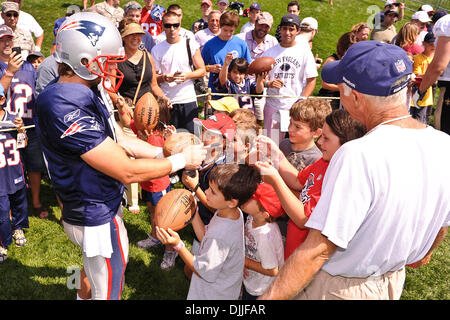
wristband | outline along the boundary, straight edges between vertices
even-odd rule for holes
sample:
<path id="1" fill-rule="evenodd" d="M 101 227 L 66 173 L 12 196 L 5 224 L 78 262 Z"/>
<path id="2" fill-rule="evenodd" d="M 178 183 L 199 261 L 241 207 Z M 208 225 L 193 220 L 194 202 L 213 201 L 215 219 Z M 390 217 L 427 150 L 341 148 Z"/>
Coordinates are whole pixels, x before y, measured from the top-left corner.
<path id="1" fill-rule="evenodd" d="M 8 71 L 5 71 L 4 74 L 5 75 L 9 77 L 14 77 L 14 74 Z"/>
<path id="2" fill-rule="evenodd" d="M 178 171 L 184 168 L 186 164 L 186 160 L 184 154 L 180 153 L 168 157 L 167 159 L 171 162 L 172 166 L 171 173 L 177 172 Z"/>
<path id="3" fill-rule="evenodd" d="M 269 81 L 265 81 L 264 86 L 265 87 L 267 88 L 268 86 Z"/>
<path id="4" fill-rule="evenodd" d="M 155 154 L 155 159 L 160 159 L 165 158 L 163 151 L 163 148 L 161 147 L 156 147 L 154 148 L 158 149 L 156 155 Z"/>
<path id="5" fill-rule="evenodd" d="M 195 194 L 197 190 L 200 186 L 199 182 L 192 191 L 193 194 Z"/>
<path id="6" fill-rule="evenodd" d="M 172 248 L 177 252 L 181 251 L 185 246 L 184 242 L 180 240 L 180 241 L 177 245 Z"/>

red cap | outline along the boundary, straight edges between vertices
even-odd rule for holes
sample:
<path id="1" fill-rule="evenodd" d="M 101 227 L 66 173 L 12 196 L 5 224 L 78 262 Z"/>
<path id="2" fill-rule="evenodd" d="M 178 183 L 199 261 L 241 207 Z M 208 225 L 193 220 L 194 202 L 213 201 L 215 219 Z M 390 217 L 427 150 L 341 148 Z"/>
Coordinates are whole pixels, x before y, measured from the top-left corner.
<path id="1" fill-rule="evenodd" d="M 256 191 L 252 197 L 252 199 L 258 201 L 267 212 L 271 216 L 276 218 L 282 216 L 284 213 L 281 203 L 274 189 L 270 184 L 266 183 L 262 183 L 258 185 L 258 186 Z"/>
<path id="2" fill-rule="evenodd" d="M 195 118 L 193 123 L 200 123 L 206 129 L 210 131 L 217 132 L 218 134 L 222 134 L 225 138 L 229 140 L 233 140 L 235 134 L 236 128 L 234 121 L 230 117 L 223 113 L 216 113 L 216 114 L 209 116 L 206 120 Z"/>
<path id="3" fill-rule="evenodd" d="M 13 37 L 14 36 L 13 32 L 11 28 L 5 25 L 1 25 L 0 28 L 0 38 L 3 38 L 5 36 L 9 36 Z"/>

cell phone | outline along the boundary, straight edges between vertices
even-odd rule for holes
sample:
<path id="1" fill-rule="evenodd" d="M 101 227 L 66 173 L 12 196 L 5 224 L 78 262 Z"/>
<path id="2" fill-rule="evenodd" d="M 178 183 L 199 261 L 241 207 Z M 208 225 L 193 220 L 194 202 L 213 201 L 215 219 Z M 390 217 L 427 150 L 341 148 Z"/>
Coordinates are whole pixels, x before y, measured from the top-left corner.
<path id="1" fill-rule="evenodd" d="M 14 52 L 16 52 L 16 56 L 18 54 L 21 54 L 21 48 L 19 47 L 13 47 L 12 50 Z"/>

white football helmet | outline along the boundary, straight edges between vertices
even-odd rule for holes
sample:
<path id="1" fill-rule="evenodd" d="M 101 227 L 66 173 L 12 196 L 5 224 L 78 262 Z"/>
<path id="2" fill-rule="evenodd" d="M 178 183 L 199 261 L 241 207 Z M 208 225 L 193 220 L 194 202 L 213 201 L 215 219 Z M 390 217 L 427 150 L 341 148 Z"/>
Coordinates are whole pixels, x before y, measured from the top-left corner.
<path id="1" fill-rule="evenodd" d="M 93 80 L 99 77 L 103 79 L 103 85 L 105 89 L 111 92 L 117 92 L 123 80 L 123 74 L 117 69 L 113 72 L 111 72 L 110 64 L 120 63 L 126 60 L 125 54 L 120 33 L 113 23 L 107 18 L 99 14 L 90 12 L 81 12 L 73 15 L 66 19 L 62 26 L 59 29 L 56 38 L 56 43 L 55 58 L 57 62 L 69 65 L 78 76 L 86 80 Z"/>

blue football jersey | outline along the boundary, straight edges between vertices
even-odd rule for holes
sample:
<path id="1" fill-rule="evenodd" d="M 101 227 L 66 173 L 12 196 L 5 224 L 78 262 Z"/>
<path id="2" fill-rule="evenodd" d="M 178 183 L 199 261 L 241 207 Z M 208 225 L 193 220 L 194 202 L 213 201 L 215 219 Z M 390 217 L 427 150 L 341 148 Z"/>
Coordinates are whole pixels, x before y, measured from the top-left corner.
<path id="1" fill-rule="evenodd" d="M 249 94 L 253 95 L 258 94 L 263 94 L 256 92 L 256 84 L 253 80 L 247 79 L 249 78 L 244 79 L 244 83 L 241 85 L 236 84 L 234 81 L 227 80 L 224 86 L 221 86 L 218 77 L 213 83 L 215 90 L 220 93 L 241 94 Z M 248 109 L 254 111 L 254 97 L 248 96 L 237 96 L 238 101 L 241 108 Z"/>
<path id="2" fill-rule="evenodd" d="M 106 107 L 100 99 L 98 92 L 90 89 L 84 85 L 53 82 L 47 86 L 37 99 L 35 124 L 41 141 L 51 181 L 56 193 L 60 196 L 63 204 L 63 220 L 73 225 L 92 226 L 104 224 L 113 219 L 121 203 L 124 187 L 122 183 L 94 169 L 81 159 L 81 155 L 96 147 L 108 137 L 114 138 L 113 129 L 108 122 L 110 115 Z"/>
<path id="3" fill-rule="evenodd" d="M 19 151 L 17 148 L 17 130 L 12 131 L 0 131 L 0 195 L 13 194 L 24 187 L 25 181 L 24 173 Z M 17 115 L 9 113 L 5 109 L 5 113 L 1 120 L 3 122 L 13 122 Z M 6 126 L 4 127 L 0 126 L 0 130 L 11 128 Z"/>
<path id="4" fill-rule="evenodd" d="M 34 110 L 35 102 L 35 84 L 37 76 L 37 73 L 34 67 L 29 62 L 25 62 L 13 77 L 9 88 L 5 93 L 7 99 L 4 106 L 7 111 L 21 115 L 25 126 L 33 125 Z M 7 64 L 0 61 L 0 77 L 2 77 L 7 68 Z"/>

